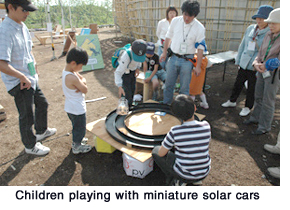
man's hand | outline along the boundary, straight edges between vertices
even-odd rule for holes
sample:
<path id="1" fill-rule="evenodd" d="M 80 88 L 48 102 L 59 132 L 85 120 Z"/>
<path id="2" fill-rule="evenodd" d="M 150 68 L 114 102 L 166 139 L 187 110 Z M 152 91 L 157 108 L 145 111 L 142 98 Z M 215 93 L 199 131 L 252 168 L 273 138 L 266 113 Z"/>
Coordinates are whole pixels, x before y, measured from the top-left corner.
<path id="1" fill-rule="evenodd" d="M 31 81 L 24 75 L 19 78 L 20 80 L 20 90 L 22 90 L 26 88 L 28 89 L 26 90 L 29 90 L 31 86 Z"/>
<path id="2" fill-rule="evenodd" d="M 166 59 L 167 54 L 164 50 L 163 52 L 160 56 L 160 62 L 164 62 Z"/>
<path id="3" fill-rule="evenodd" d="M 192 70 L 194 71 L 196 76 L 198 77 L 199 76 L 201 72 L 201 68 L 200 67 L 196 67 Z"/>

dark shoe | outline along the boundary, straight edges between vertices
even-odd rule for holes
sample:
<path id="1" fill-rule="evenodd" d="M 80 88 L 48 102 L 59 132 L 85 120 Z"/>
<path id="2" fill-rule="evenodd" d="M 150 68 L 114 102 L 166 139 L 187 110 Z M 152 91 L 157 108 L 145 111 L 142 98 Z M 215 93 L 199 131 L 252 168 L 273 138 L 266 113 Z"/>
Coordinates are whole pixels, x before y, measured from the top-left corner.
<path id="1" fill-rule="evenodd" d="M 257 122 L 253 121 L 252 121 L 248 119 L 248 120 L 243 121 L 243 124 L 246 125 L 257 124 Z"/>
<path id="2" fill-rule="evenodd" d="M 261 135 L 267 133 L 266 131 L 262 131 L 257 129 L 257 130 L 251 133 L 254 135 Z"/>

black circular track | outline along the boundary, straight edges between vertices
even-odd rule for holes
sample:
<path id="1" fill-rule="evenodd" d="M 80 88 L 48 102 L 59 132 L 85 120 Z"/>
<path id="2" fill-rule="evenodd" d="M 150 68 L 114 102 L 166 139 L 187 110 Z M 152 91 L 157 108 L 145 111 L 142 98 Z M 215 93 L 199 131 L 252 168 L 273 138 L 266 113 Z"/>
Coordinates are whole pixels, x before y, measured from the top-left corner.
<path id="1" fill-rule="evenodd" d="M 112 138 L 121 143 L 125 145 L 129 144 L 135 147 L 139 147 L 146 148 L 150 149 L 156 146 L 160 145 L 166 135 L 145 135 L 137 133 L 129 129 L 124 123 L 126 118 L 137 113 L 142 112 L 154 112 L 158 111 L 173 115 L 170 109 L 170 106 L 164 104 L 152 103 L 143 103 L 136 106 L 132 107 L 127 115 L 117 115 L 116 110 L 115 110 L 108 114 L 105 123 L 107 132 L 109 133 Z M 199 120 L 196 115 L 194 119 Z"/>

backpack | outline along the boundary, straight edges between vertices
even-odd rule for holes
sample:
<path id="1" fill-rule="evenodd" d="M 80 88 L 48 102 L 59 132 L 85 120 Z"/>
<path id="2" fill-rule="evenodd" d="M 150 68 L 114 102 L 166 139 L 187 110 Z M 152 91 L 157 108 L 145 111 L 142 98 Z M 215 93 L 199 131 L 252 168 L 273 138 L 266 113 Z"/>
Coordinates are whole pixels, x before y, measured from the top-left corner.
<path id="1" fill-rule="evenodd" d="M 130 63 L 132 59 L 131 56 L 131 45 L 130 43 L 121 48 L 119 48 L 116 50 L 115 51 L 115 52 L 111 59 L 112 64 L 113 68 L 117 68 L 119 65 L 119 61 L 118 63 L 119 58 L 123 53 L 124 52 L 126 51 L 130 59 Z"/>

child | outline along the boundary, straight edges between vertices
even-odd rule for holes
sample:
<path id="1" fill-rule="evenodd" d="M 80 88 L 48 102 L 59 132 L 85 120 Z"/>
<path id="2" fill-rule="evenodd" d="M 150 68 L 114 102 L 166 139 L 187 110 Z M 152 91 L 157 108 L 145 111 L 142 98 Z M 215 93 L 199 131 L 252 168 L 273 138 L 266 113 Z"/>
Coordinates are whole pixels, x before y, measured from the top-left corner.
<path id="1" fill-rule="evenodd" d="M 62 76 L 62 84 L 63 90 L 65 97 L 65 106 L 64 110 L 66 111 L 68 116 L 72 123 L 72 133 L 73 137 L 72 150 L 73 154 L 86 153 L 88 152 L 93 148 L 89 145 L 85 145 L 82 141 L 86 133 L 86 112 L 85 95 L 87 91 L 86 79 L 78 73 L 82 68 L 82 66 L 87 64 L 88 60 L 88 55 L 86 51 L 80 48 L 72 48 L 68 53 L 66 59 L 67 63 L 63 71 Z"/>
<path id="2" fill-rule="evenodd" d="M 166 76 L 166 72 L 164 71 L 159 63 L 159 57 L 158 55 L 154 53 L 155 49 L 155 47 L 154 43 L 150 42 L 148 42 L 147 45 L 146 58 L 144 62 L 143 63 L 143 69 L 145 76 L 145 82 L 148 83 L 151 81 L 152 83 L 153 92 L 153 96 L 152 98 L 153 100 L 157 100 L 158 94 L 157 90 L 159 86 L 158 78 L 159 79 L 164 83 L 165 83 Z"/>
<path id="3" fill-rule="evenodd" d="M 116 70 L 114 75 L 115 77 L 115 83 L 118 88 L 118 94 L 120 98 L 123 94 L 128 101 L 129 108 L 131 105 L 132 107 L 134 93 L 135 93 L 136 78 L 139 74 L 139 69 L 141 68 L 141 64 L 145 61 L 146 54 L 145 56 L 147 46 L 145 41 L 140 39 L 133 41 L 131 48 L 131 59 L 128 54 L 129 53 L 124 53 L 120 56 L 119 61 L 119 65 Z"/>
<path id="4" fill-rule="evenodd" d="M 206 72 L 206 68 L 210 67 L 212 65 L 211 63 L 206 56 L 203 56 L 201 66 L 201 72 L 199 76 L 196 76 L 194 71 L 192 72 L 192 76 L 190 84 L 190 88 L 189 92 L 194 102 L 195 100 L 195 98 L 198 94 L 201 100 L 200 107 L 204 108 L 205 109 L 209 109 L 209 105 L 208 105 L 205 93 L 202 90 L 204 85 Z M 197 58 L 196 54 L 195 56 L 194 54 L 194 60 L 198 59 Z M 194 65 L 195 67 L 197 62 L 195 62 Z"/>
<path id="5" fill-rule="evenodd" d="M 180 94 L 172 101 L 171 108 L 172 112 L 183 121 L 182 125 L 173 126 L 163 141 L 161 145 L 154 148 L 152 152 L 152 155 L 156 163 L 167 176 L 167 184 L 173 184 L 183 186 L 190 182 L 193 183 L 199 182 L 207 176 L 210 170 L 211 160 L 209 154 L 209 144 L 211 136 L 211 132 L 209 123 L 205 121 L 198 121 L 194 120 L 194 115 L 195 107 L 194 102 L 189 95 Z M 169 151 L 174 148 L 175 152 Z"/>

